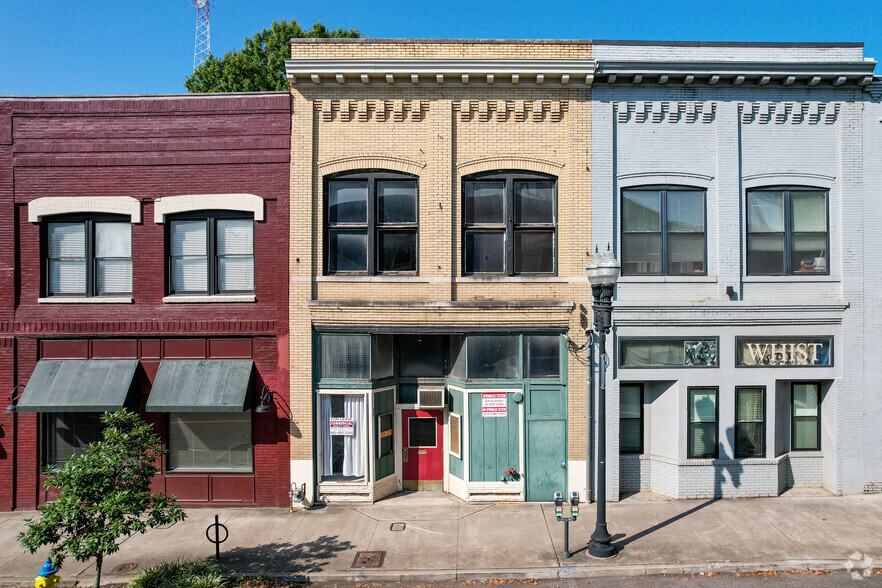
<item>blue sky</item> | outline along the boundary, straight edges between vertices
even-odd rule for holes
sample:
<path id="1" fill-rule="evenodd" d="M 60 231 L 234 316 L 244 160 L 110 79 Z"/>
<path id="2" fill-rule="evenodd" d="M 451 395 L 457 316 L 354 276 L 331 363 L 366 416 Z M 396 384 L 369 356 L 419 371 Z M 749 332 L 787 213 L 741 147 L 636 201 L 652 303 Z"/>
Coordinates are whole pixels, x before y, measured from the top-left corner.
<path id="1" fill-rule="evenodd" d="M 354 27 L 372 37 L 459 38 L 534 38 L 741 41 L 864 41 L 866 57 L 882 58 L 882 12 L 879 0 L 785 0 L 652 0 L 550 0 L 464 1 L 442 0 L 399 2 L 377 0 L 306 2 L 299 0 L 211 0 L 211 47 L 216 55 L 241 46 L 244 37 L 269 25 L 273 19 L 294 19 L 307 26 L 317 19 L 331 26 Z M 183 80 L 192 70 L 196 12 L 188 0 L 121 1 L 99 0 L 0 0 L 0 95 L 113 94 L 184 93 Z"/>

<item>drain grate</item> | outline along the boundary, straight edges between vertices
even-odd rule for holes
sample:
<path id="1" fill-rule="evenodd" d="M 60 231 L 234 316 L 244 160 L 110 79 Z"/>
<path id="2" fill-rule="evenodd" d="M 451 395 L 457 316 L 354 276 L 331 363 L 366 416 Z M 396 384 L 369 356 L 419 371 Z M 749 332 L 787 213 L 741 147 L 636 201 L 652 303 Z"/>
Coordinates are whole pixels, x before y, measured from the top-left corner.
<path id="1" fill-rule="evenodd" d="M 386 551 L 364 551 L 360 552 L 357 552 L 355 559 L 352 565 L 353 568 L 368 567 L 378 568 L 382 566 L 385 556 Z"/>
<path id="2" fill-rule="evenodd" d="M 401 531 L 405 530 L 406 526 L 406 523 L 402 522 L 395 522 L 390 525 L 390 531 Z"/>
<path id="3" fill-rule="evenodd" d="M 116 566 L 113 570 L 114 573 L 126 573 L 131 571 L 138 567 L 138 564 L 133 562 L 129 562 Z"/>

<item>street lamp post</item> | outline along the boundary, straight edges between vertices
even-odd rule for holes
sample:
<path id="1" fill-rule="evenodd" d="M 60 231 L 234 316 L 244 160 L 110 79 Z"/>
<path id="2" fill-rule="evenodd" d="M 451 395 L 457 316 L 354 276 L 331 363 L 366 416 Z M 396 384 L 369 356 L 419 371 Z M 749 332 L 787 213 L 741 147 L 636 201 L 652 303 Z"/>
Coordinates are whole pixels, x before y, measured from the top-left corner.
<path id="1" fill-rule="evenodd" d="M 593 302 L 593 326 L 598 336 L 598 348 L 599 370 L 597 414 L 597 477 L 596 492 L 597 502 L 596 511 L 597 515 L 596 526 L 588 545 L 588 553 L 593 557 L 606 558 L 615 555 L 616 551 L 606 526 L 606 371 L 609 361 L 606 352 L 606 335 L 611 329 L 612 298 L 617 280 L 620 274 L 620 265 L 608 247 L 607 251 L 591 260 L 587 268 L 587 276 L 592 288 Z"/>

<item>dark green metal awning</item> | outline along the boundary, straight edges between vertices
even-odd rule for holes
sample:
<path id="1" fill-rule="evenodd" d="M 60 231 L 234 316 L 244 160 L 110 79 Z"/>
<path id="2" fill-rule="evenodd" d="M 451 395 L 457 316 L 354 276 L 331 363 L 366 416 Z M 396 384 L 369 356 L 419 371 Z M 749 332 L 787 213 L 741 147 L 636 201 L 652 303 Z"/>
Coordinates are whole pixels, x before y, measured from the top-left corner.
<path id="1" fill-rule="evenodd" d="M 252 382 L 253 360 L 166 360 L 161 362 L 146 405 L 147 412 L 241 412 L 251 407 L 252 401 Z"/>
<path id="2" fill-rule="evenodd" d="M 37 365 L 16 405 L 16 412 L 94 412 L 115 411 L 124 406 L 129 406 L 135 398 L 135 375 L 139 364 L 138 360 L 40 360 Z"/>

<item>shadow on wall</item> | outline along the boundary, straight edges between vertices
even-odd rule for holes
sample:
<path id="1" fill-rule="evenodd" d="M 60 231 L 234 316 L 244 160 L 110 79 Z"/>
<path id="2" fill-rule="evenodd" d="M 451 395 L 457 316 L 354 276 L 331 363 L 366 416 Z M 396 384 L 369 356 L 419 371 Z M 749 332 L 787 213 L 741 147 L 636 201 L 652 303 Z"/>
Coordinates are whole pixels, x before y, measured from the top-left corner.
<path id="1" fill-rule="evenodd" d="M 718 460 L 714 465 L 714 498 L 723 498 L 723 488 L 727 481 L 732 488 L 739 488 L 741 485 L 741 476 L 743 472 L 743 468 L 740 461 L 729 458 L 724 458 L 720 461 Z M 726 436 L 730 441 L 734 441 L 734 429 L 730 427 L 726 431 Z M 734 447 L 734 442 L 729 444 Z"/>
<path id="2" fill-rule="evenodd" d="M 237 547 L 221 553 L 220 568 L 228 572 L 238 575 L 255 576 L 269 572 L 302 575 L 324 571 L 332 559 L 347 550 L 353 549 L 355 545 L 349 541 L 339 540 L 337 536 L 321 536 L 312 541 L 304 543 L 272 543 L 251 547 Z"/>

